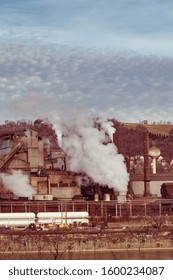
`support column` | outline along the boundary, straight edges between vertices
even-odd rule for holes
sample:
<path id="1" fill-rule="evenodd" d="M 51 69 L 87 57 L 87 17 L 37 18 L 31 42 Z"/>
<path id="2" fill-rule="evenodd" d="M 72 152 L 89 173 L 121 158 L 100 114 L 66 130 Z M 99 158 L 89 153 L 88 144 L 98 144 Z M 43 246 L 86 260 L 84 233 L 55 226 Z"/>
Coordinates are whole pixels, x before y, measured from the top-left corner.
<path id="1" fill-rule="evenodd" d="M 149 161 L 149 138 L 148 131 L 146 131 L 143 133 L 144 149 L 144 197 L 146 197 L 151 196 L 150 191 L 150 178 Z"/>

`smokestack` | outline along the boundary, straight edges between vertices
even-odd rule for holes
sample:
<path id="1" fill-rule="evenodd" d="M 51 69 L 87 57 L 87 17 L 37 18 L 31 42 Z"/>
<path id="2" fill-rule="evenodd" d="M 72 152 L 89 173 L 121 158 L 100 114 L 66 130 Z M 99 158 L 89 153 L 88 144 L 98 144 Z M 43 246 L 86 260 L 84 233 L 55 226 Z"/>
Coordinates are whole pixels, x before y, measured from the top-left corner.
<path id="1" fill-rule="evenodd" d="M 148 131 L 145 131 L 143 134 L 144 151 L 144 197 L 147 197 L 151 195 L 150 192 L 150 180 L 149 163 L 149 136 Z"/>
<path id="2" fill-rule="evenodd" d="M 106 201 L 110 201 L 110 194 L 109 193 L 105 193 L 103 196 L 103 200 Z"/>
<path id="3" fill-rule="evenodd" d="M 96 193 L 94 195 L 94 201 L 99 201 L 99 195 L 100 194 Z"/>
<path id="4" fill-rule="evenodd" d="M 130 195 L 130 198 L 134 198 L 135 196 L 132 186 L 132 184 L 130 178 L 129 179 L 128 184 L 127 189 L 128 187 L 127 195 Z M 130 175 L 130 157 L 126 156 L 125 157 L 126 164 L 127 170 L 127 171 Z"/>

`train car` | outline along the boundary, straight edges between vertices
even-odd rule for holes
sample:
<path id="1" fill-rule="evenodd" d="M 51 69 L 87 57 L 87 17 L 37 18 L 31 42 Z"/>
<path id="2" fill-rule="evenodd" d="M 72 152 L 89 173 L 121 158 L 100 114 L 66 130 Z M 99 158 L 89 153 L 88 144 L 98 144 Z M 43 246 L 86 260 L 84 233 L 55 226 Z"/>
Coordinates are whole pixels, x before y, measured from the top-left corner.
<path id="1" fill-rule="evenodd" d="M 162 197 L 168 199 L 172 199 L 173 197 L 173 183 L 163 183 L 161 186 L 161 193 Z"/>
<path id="2" fill-rule="evenodd" d="M 1 228 L 6 227 L 13 227 L 11 228 L 18 227 L 26 227 L 33 223 L 35 223 L 35 214 L 32 212 L 25 212 L 23 213 L 0 213 L 0 226 Z"/>
<path id="3" fill-rule="evenodd" d="M 89 216 L 88 212 L 82 211 L 84 212 L 39 212 L 37 215 L 37 221 L 39 225 L 48 224 L 68 224 L 66 225 L 73 224 L 74 222 L 79 223 L 84 223 L 89 224 Z"/>
<path id="4" fill-rule="evenodd" d="M 90 225 L 89 224 L 89 216 L 88 212 L 82 211 L 84 212 L 39 212 L 36 216 L 36 214 L 32 212 L 14 213 L 0 213 L 0 230 L 9 228 L 15 229 L 20 228 L 29 229 L 46 228 L 44 227 L 50 228 L 54 225 L 67 225 L 67 226 L 71 225 L 75 223 L 79 225 L 80 224 Z"/>

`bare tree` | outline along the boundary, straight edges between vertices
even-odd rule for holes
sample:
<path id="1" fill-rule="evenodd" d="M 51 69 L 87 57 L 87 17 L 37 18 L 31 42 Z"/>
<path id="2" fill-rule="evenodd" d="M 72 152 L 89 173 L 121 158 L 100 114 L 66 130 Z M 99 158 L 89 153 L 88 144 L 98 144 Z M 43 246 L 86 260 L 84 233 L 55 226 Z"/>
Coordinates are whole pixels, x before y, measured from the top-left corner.
<path id="1" fill-rule="evenodd" d="M 63 254 L 68 250 L 73 248 L 73 245 L 77 242 L 73 240 L 68 240 L 67 236 L 62 235 L 58 234 L 52 234 L 50 235 L 45 236 L 44 240 L 46 243 L 46 247 L 47 245 L 48 249 L 52 255 L 54 260 L 58 260 L 62 258 Z"/>

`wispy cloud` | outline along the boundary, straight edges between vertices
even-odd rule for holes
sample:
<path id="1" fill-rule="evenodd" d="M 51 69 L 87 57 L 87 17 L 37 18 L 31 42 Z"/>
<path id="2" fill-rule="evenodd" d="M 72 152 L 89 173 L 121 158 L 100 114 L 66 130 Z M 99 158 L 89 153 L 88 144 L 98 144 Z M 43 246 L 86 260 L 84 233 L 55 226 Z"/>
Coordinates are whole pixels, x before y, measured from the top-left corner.
<path id="1" fill-rule="evenodd" d="M 49 117 L 50 112 L 59 108 L 73 108 L 84 107 L 92 114 L 99 114 L 125 121 L 137 121 L 141 119 L 161 119 L 168 120 L 172 119 L 173 83 L 172 79 L 173 65 L 173 2 L 169 0 L 96 0 L 32 0 L 28 1 L 14 0 L 0 0 L 0 97 L 1 121 L 7 119 L 32 118 L 41 115 Z"/>

